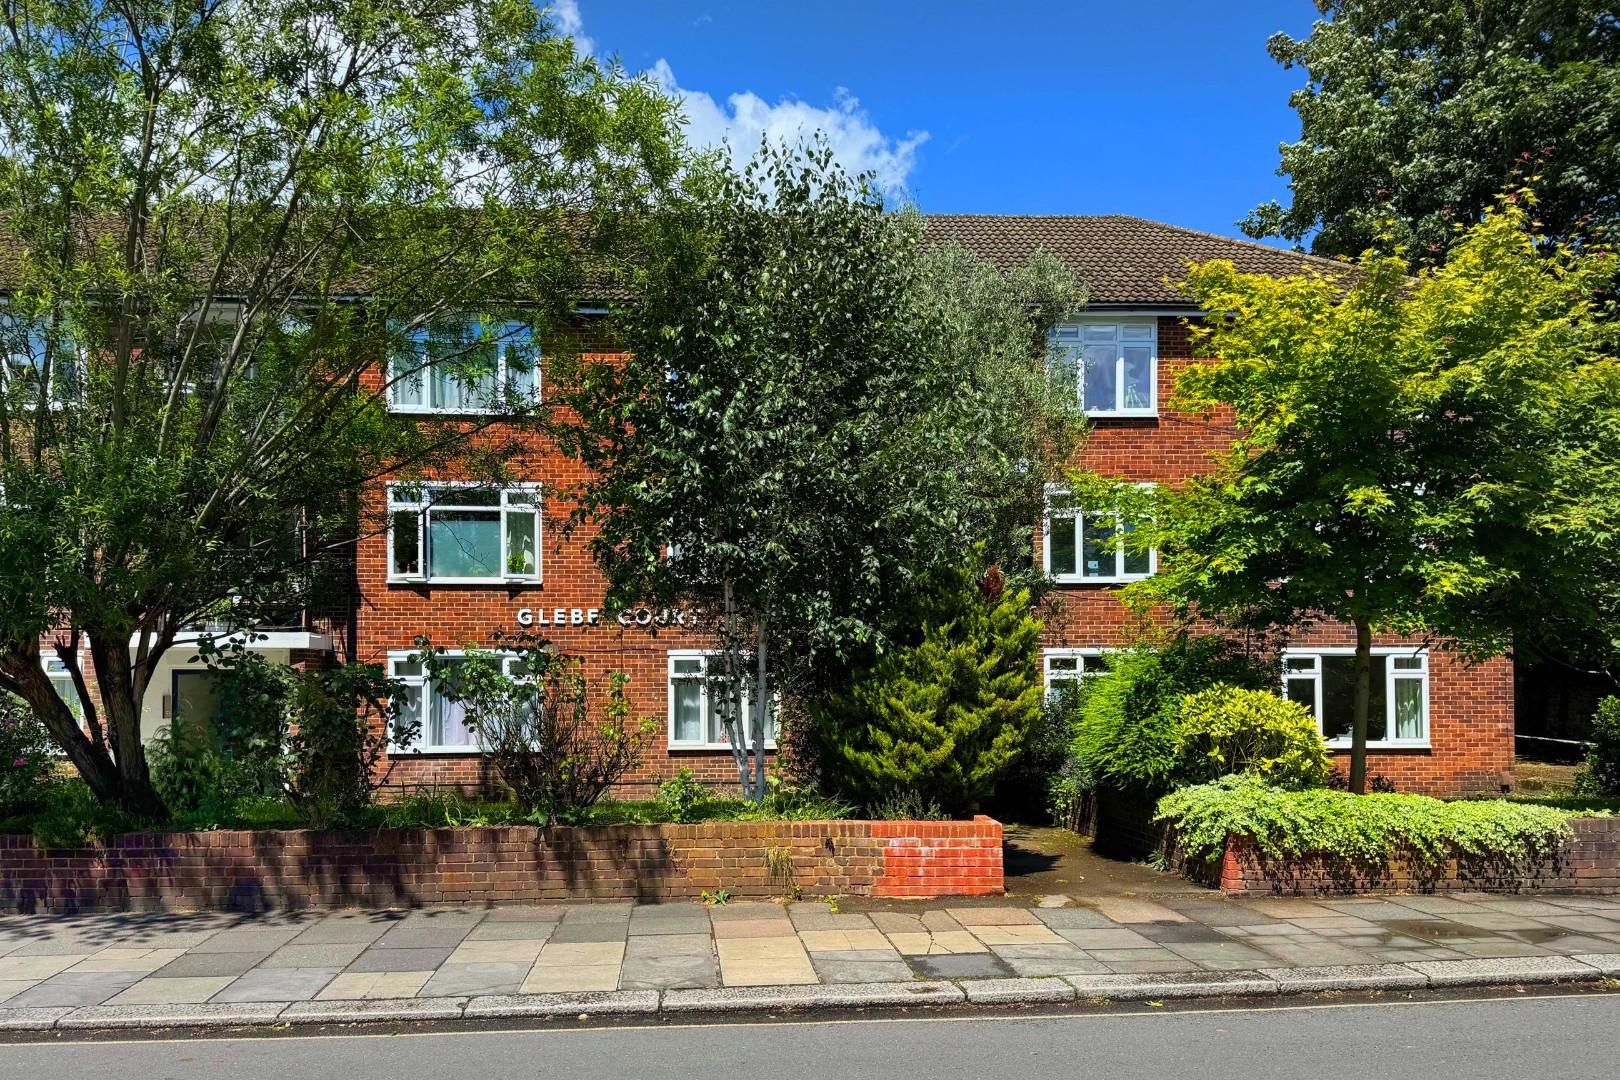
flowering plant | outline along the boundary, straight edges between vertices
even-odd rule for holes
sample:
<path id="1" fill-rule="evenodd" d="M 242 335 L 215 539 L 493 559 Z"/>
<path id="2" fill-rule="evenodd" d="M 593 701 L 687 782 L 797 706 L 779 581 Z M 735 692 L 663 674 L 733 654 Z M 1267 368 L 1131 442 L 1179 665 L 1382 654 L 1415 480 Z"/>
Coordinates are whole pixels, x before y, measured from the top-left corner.
<path id="1" fill-rule="evenodd" d="M 47 733 L 24 702 L 10 695 L 0 694 L 0 763 L 10 767 L 0 768 L 0 817 L 9 816 L 40 801 L 44 795 L 46 780 L 54 768 L 51 743 Z"/>

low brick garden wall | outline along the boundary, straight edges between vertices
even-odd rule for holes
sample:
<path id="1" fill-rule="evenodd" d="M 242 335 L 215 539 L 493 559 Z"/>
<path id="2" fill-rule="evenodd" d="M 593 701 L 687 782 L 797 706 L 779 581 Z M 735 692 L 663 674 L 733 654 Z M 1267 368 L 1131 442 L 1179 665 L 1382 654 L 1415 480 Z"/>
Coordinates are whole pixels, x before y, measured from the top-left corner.
<path id="1" fill-rule="evenodd" d="M 1452 859 L 1431 867 L 1411 856 L 1397 856 L 1381 864 L 1367 865 L 1324 854 L 1286 859 L 1268 858 L 1242 838 L 1229 837 L 1223 858 L 1214 864 L 1190 864 L 1174 851 L 1173 837 L 1166 841 L 1169 863 L 1187 876 L 1213 886 L 1232 896 L 1300 896 L 1475 891 L 1514 893 L 1620 893 L 1620 817 L 1574 819 L 1574 838 L 1545 857 L 1516 860 Z"/>
<path id="2" fill-rule="evenodd" d="M 0 835 L 0 911 L 65 913 L 122 910 L 265 910 L 326 907 L 406 907 L 434 904 L 543 902 L 592 899 L 678 900 L 724 889 L 735 897 L 769 897 L 787 894 L 918 897 L 1002 894 L 1004 888 L 1001 823 L 981 815 L 972 821 L 932 822 L 886 821 L 752 822 L 539 828 L 514 827 L 381 831 L 357 834 L 308 831 L 230 831 L 129 834 L 83 850 L 41 850 L 29 836 Z"/>

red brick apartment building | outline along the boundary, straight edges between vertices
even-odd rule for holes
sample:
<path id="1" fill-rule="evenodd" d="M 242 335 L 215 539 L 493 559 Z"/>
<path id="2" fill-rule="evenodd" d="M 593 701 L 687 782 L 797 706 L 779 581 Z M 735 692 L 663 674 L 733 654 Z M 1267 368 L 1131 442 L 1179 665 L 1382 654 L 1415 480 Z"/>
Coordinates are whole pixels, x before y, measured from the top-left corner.
<path id="1" fill-rule="evenodd" d="M 528 628 L 544 633 L 564 652 L 582 657 L 591 678 L 624 671 L 635 710 L 658 723 L 653 746 L 625 794 L 636 794 L 684 766 L 710 782 L 735 781 L 735 771 L 702 683 L 705 637 L 688 612 L 639 609 L 611 615 L 603 610 L 604 585 L 588 554 L 585 534 L 562 535 L 569 509 L 557 493 L 579 478 L 579 464 L 534 438 L 512 469 L 524 482 L 498 494 L 445 481 L 426 495 L 383 484 L 365 497 L 389 504 L 391 529 L 361 542 L 356 557 L 357 600 L 344 641 L 310 628 L 272 632 L 258 645 L 285 662 L 320 662 L 326 653 L 381 664 L 405 682 L 423 726 L 420 743 L 395 755 L 392 783 L 481 784 L 491 779 L 453 705 L 438 698 L 409 657 L 417 635 L 449 647 L 487 642 L 494 629 Z M 1230 439 L 1230 428 L 1165 409 L 1179 372 L 1193 362 L 1186 321 L 1201 315 L 1171 286 L 1191 260 L 1222 258 L 1255 273 L 1295 274 L 1311 259 L 1261 246 L 1123 216 L 1057 217 L 939 216 L 928 219 L 928 231 L 1010 267 L 1041 248 L 1063 259 L 1088 287 L 1089 303 L 1078 319 L 1053 331 L 1056 343 L 1075 363 L 1076 389 L 1094 426 L 1080 463 L 1103 474 L 1173 485 L 1209 466 L 1209 455 Z M 1474 665 L 1415 639 L 1376 639 L 1370 775 L 1387 777 L 1399 790 L 1446 794 L 1495 790 L 1512 779 L 1514 679 L 1508 659 Z M 1130 626 L 1116 593 L 1123 583 L 1155 572 L 1155 560 L 1099 550 L 1111 523 L 1054 513 L 1034 532 L 1035 555 L 1056 584 L 1042 660 L 1046 680 L 1083 679 L 1106 670 L 1108 652 L 1129 640 Z M 1320 625 L 1295 635 L 1284 655 L 1283 692 L 1310 707 L 1335 748 L 1348 746 L 1353 636 L 1347 626 Z M 144 720 L 151 733 L 178 709 L 206 708 L 206 683 L 184 642 L 173 649 L 145 707 Z M 428 376 L 397 385 L 390 404 L 397 410 L 441 414 L 469 413 L 469 389 Z M 532 390 L 544 401 L 544 362 Z"/>

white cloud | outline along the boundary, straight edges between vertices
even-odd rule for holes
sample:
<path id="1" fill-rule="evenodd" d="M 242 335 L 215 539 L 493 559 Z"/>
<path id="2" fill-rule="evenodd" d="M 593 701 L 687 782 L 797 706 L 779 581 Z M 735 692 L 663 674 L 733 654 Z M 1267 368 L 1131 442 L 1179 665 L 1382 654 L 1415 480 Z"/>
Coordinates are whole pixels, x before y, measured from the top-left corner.
<path id="1" fill-rule="evenodd" d="M 852 174 L 871 173 L 880 189 L 891 195 L 902 193 L 917 162 L 918 149 L 930 139 L 928 131 L 908 131 L 902 138 L 883 134 L 849 89 L 836 88 L 830 105 L 818 106 L 791 97 L 772 104 L 751 91 L 732 92 L 722 103 L 709 93 L 681 87 L 668 61 L 659 58 L 650 73 L 666 93 L 681 99 L 688 140 L 698 148 L 725 147 L 734 161 L 743 162 L 752 157 L 764 139 L 791 144 L 810 139 L 819 132 L 827 141 L 837 161 Z M 573 38 L 577 52 L 595 56 L 595 42 L 586 34 L 578 0 L 551 0 L 550 9 L 558 31 Z"/>
<path id="2" fill-rule="evenodd" d="M 573 39 L 576 51 L 581 56 L 595 55 L 595 46 L 594 41 L 583 32 L 584 24 L 577 0 L 553 0 L 549 5 L 554 25 L 560 33 Z"/>
<path id="3" fill-rule="evenodd" d="M 763 139 L 794 144 L 820 133 L 827 141 L 837 161 L 851 173 L 872 173 L 879 188 L 892 195 L 903 191 L 916 164 L 917 151 L 930 137 L 927 131 L 910 131 L 902 138 L 888 137 L 877 127 L 852 93 L 841 87 L 834 92 L 832 104 L 822 108 L 797 99 L 783 99 L 772 105 L 751 91 L 733 93 L 721 104 L 708 93 L 681 88 L 668 62 L 660 58 L 650 73 L 666 92 L 681 99 L 689 142 L 701 148 L 725 146 L 734 160 L 746 161 L 757 151 Z"/>

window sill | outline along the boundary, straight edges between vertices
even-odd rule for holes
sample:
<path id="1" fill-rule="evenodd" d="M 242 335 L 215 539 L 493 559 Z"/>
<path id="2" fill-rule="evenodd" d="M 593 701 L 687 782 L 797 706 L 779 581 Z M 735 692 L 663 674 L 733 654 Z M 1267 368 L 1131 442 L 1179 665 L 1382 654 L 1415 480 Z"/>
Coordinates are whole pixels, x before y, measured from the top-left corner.
<path id="1" fill-rule="evenodd" d="M 452 746 L 439 747 L 435 746 L 391 747 L 388 752 L 390 757 L 461 757 L 482 756 L 487 752 L 480 747 Z"/>
<path id="2" fill-rule="evenodd" d="M 732 746 L 728 743 L 681 743 L 669 742 L 666 749 L 672 753 L 685 752 L 704 753 L 725 752 L 729 753 Z M 767 742 L 765 748 L 766 752 L 775 752 L 778 748 L 774 742 Z"/>
<path id="3" fill-rule="evenodd" d="M 1073 575 L 1048 575 L 1049 580 L 1055 584 L 1062 585 L 1106 585 L 1127 584 L 1144 580 L 1153 576 L 1153 574 L 1101 577 L 1096 577 Z"/>
<path id="4" fill-rule="evenodd" d="M 421 406 L 400 406 L 391 404 L 386 408 L 389 413 L 399 415 L 434 416 L 453 418 L 460 417 L 485 417 L 515 415 L 511 410 L 487 408 L 437 408 Z M 520 406 L 524 408 L 537 407 L 542 403 L 537 399 Z"/>
<path id="5" fill-rule="evenodd" d="M 1428 739 L 1420 740 L 1367 742 L 1368 751 L 1432 750 L 1432 745 Z M 1346 741 L 1328 741 L 1326 745 L 1328 750 L 1335 753 L 1349 753 L 1353 748 L 1351 743 Z"/>
<path id="6" fill-rule="evenodd" d="M 1088 418 L 1097 419 L 1108 419 L 1112 418 L 1129 419 L 1155 419 L 1160 416 L 1156 407 L 1147 409 L 1097 410 L 1086 409 L 1085 414 Z"/>
<path id="7" fill-rule="evenodd" d="M 510 588 L 535 588 L 543 584 L 542 577 L 522 578 L 433 578 L 389 576 L 386 580 L 388 585 L 401 585 L 434 587 L 441 586 L 479 586 L 489 588 L 505 587 Z"/>

